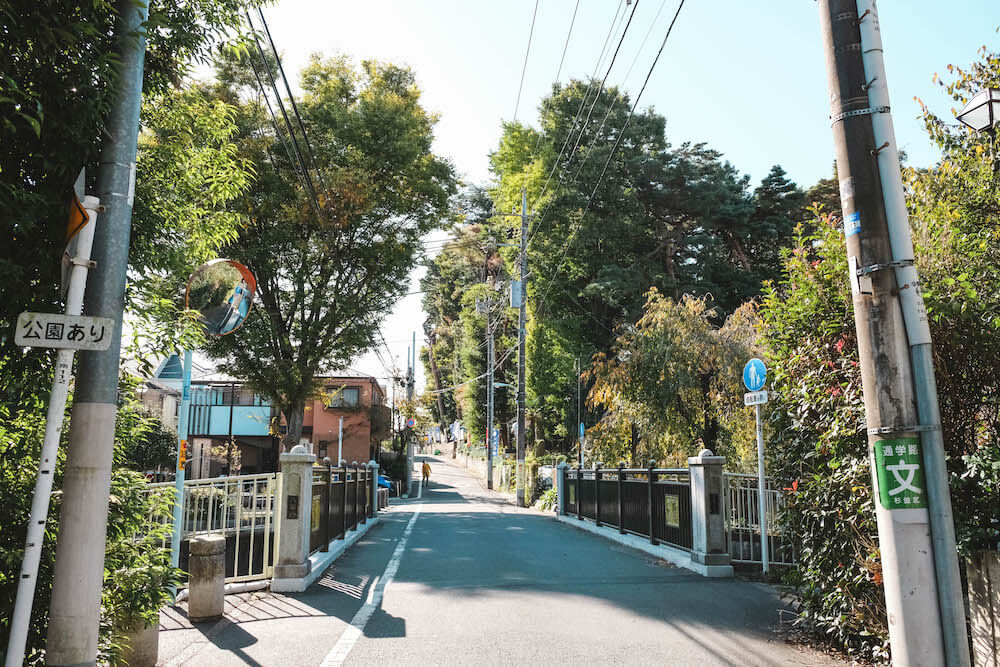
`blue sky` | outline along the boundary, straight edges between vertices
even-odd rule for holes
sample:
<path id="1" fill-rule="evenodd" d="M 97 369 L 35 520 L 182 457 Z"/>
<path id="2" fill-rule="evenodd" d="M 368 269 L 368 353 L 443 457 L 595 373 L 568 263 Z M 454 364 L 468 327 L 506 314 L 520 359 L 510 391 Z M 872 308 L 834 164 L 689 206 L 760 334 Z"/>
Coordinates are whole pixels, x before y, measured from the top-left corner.
<path id="1" fill-rule="evenodd" d="M 687 0 L 641 103 L 666 116 L 669 142 L 706 142 L 757 183 L 774 164 L 781 164 L 793 180 L 805 187 L 830 174 L 833 158 L 824 58 L 820 42 L 818 9 L 815 0 Z M 411 66 L 423 91 L 425 106 L 440 115 L 434 148 L 451 159 L 467 183 L 488 180 L 488 153 L 496 147 L 503 121 L 512 119 L 535 0 L 473 1 L 447 0 L 367 0 L 353 3 L 327 0 L 284 0 L 264 10 L 290 77 L 302 67 L 310 53 L 347 54 L 356 59 L 373 58 Z M 953 104 L 931 80 L 935 72 L 945 73 L 948 63 L 963 66 L 974 60 L 981 45 L 1000 46 L 1000 4 L 992 0 L 882 0 L 879 9 L 888 79 L 898 143 L 915 166 L 933 164 L 938 154 L 924 136 L 917 96 L 939 113 L 948 115 Z M 576 0 L 540 0 L 518 115 L 519 121 L 536 123 L 538 102 L 551 91 Z M 678 0 L 665 0 L 656 23 L 652 23 L 662 0 L 641 0 L 608 82 L 637 94 Z M 581 0 L 560 80 L 584 78 L 592 72 L 620 0 Z M 382 330 L 403 367 L 410 330 L 423 321 L 418 296 L 403 298 Z M 376 375 L 384 374 L 376 359 L 366 356 L 352 367 Z M 647 43 L 639 48 L 652 25 Z"/>

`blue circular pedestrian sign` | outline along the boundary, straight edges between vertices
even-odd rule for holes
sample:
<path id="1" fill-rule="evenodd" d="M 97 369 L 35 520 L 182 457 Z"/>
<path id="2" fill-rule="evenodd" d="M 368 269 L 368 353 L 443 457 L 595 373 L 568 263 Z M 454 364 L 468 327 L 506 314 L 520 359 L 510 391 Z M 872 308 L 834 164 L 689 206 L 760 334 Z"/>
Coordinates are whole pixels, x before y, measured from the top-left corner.
<path id="1" fill-rule="evenodd" d="M 745 366 L 743 372 L 743 381 L 748 391 L 753 392 L 760 391 L 764 386 L 766 382 L 766 368 L 763 362 L 757 358 L 752 358 Z"/>

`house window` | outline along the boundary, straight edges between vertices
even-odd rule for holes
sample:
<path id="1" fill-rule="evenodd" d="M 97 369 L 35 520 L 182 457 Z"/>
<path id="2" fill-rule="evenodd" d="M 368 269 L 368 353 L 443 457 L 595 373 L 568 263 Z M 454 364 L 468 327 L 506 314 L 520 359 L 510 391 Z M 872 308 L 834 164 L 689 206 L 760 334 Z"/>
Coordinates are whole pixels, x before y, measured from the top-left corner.
<path id="1" fill-rule="evenodd" d="M 320 440 L 318 446 L 318 451 L 317 456 L 318 460 L 322 461 L 328 454 L 328 449 L 329 441 Z"/>
<path id="2" fill-rule="evenodd" d="M 357 408 L 360 404 L 360 389 L 357 387 L 341 387 L 340 389 L 332 388 L 328 389 L 328 396 L 327 407 L 334 408 Z"/>

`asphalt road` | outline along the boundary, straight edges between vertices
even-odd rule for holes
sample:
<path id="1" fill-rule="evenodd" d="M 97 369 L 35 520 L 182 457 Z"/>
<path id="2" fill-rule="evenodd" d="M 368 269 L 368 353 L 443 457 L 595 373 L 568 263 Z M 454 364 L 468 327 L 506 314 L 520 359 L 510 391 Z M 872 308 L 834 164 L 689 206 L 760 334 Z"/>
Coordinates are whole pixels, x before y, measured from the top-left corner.
<path id="1" fill-rule="evenodd" d="M 177 628 L 161 631 L 161 663 L 172 665 L 523 665 L 536 663 L 698 665 L 831 665 L 840 663 L 820 653 L 785 643 L 773 630 L 781 604 L 773 590 L 762 584 L 736 580 L 710 580 L 553 520 L 552 515 L 514 508 L 504 498 L 486 491 L 469 472 L 428 456 L 434 470 L 420 497 L 393 506 L 373 529 L 343 556 L 305 593 L 292 595 L 256 594 L 227 599 L 228 616 L 215 627 L 194 629 L 181 618 L 164 617 L 164 629 L 173 621 Z"/>

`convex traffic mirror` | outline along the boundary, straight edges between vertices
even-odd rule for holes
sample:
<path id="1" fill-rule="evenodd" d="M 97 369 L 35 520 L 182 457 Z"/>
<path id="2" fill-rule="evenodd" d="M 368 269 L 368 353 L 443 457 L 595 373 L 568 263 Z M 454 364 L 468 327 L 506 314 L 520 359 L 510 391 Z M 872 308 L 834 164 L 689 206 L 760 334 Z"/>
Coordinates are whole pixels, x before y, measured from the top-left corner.
<path id="1" fill-rule="evenodd" d="M 185 308 L 199 311 L 205 331 L 208 335 L 219 336 L 231 333 L 240 327 L 248 317 L 256 291 L 256 280 L 250 270 L 242 264 L 233 260 L 223 259 L 214 259 L 198 267 L 188 280 L 185 298 Z"/>

